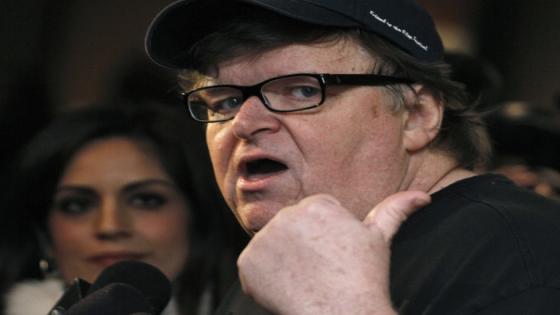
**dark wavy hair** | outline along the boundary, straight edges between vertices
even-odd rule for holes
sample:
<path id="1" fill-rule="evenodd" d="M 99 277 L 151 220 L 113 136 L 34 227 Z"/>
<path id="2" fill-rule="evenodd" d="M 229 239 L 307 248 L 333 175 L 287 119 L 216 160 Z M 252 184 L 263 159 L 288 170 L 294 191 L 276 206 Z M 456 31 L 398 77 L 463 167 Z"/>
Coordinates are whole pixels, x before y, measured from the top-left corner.
<path id="1" fill-rule="evenodd" d="M 243 56 L 259 55 L 273 49 L 293 44 L 327 44 L 343 40 L 357 43 L 367 50 L 375 61 L 375 65 L 371 72 L 407 77 L 428 88 L 445 106 L 444 117 L 440 132 L 430 147 L 446 153 L 456 159 L 460 165 L 468 169 L 482 168 L 488 161 L 492 151 L 486 128 L 476 102 L 469 96 L 463 84 L 452 80 L 450 66 L 443 61 L 430 63 L 422 62 L 413 57 L 383 38 L 372 33 L 353 28 L 337 28 L 314 25 L 290 19 L 253 6 L 236 4 L 235 13 L 229 11 L 218 29 L 202 39 L 185 51 L 181 59 L 186 61 L 185 68 L 179 75 L 179 83 L 188 90 L 202 74 L 218 73 L 217 64 Z M 394 97 L 396 109 L 402 109 L 404 100 L 402 90 L 411 86 L 396 85 L 386 87 Z"/>
<path id="2" fill-rule="evenodd" d="M 70 160 L 79 149 L 92 141 L 114 136 L 120 136 L 151 145 L 166 171 L 175 183 L 190 205 L 189 240 L 189 251 L 187 264 L 175 283 L 175 295 L 182 313 L 195 314 L 200 306 L 202 294 L 210 288 L 212 296 L 212 308 L 216 307 L 226 289 L 236 278 L 235 260 L 244 240 L 241 231 L 223 201 L 214 181 L 201 127 L 190 120 L 184 110 L 177 110 L 164 106 L 108 104 L 65 113 L 55 119 L 27 145 L 21 156 L 18 167 L 14 170 L 13 185 L 4 204 L 4 217 L 8 218 L 9 226 L 4 232 L 0 262 L 2 293 L 16 282 L 28 278 L 42 278 L 37 262 L 41 257 L 41 244 L 36 235 L 47 235 L 46 222 L 57 184 Z"/>

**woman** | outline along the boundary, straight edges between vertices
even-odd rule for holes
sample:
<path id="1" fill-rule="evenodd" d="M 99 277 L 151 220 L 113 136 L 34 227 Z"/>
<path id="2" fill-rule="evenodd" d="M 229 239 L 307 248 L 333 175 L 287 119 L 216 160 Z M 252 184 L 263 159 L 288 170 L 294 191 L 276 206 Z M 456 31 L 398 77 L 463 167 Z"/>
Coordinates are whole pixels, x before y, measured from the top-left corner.
<path id="1" fill-rule="evenodd" d="M 147 106 L 108 106 L 68 113 L 53 122 L 29 144 L 23 155 L 6 208 L 9 222 L 3 248 L 9 255 L 2 255 L 2 290 L 7 292 L 5 301 L 5 315 L 34 314 L 30 307 L 38 306 L 37 314 L 46 314 L 61 294 L 64 286 L 77 277 L 92 282 L 106 266 L 121 260 L 136 259 L 155 265 L 173 282 L 174 290 L 172 301 L 163 314 L 207 314 L 213 310 L 223 291 L 235 276 L 234 258 L 243 241 L 214 184 L 201 130 L 189 120 L 183 112 Z M 40 304 L 38 296 L 49 296 Z"/>

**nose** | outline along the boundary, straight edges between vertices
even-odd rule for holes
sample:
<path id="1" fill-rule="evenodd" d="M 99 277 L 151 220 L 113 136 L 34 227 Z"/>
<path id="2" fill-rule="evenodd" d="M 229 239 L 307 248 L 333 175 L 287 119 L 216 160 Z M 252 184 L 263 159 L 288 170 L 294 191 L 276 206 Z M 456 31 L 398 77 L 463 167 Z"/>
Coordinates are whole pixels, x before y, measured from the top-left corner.
<path id="1" fill-rule="evenodd" d="M 242 139 L 249 139 L 260 133 L 268 132 L 273 133 L 279 130 L 281 124 L 278 118 L 278 114 L 267 109 L 257 96 L 252 96 L 245 100 L 245 101 L 239 109 L 232 121 L 232 129 L 235 136 Z"/>
<path id="2" fill-rule="evenodd" d="M 126 208 L 119 206 L 118 202 L 113 200 L 107 201 L 106 200 L 101 203 L 95 223 L 95 231 L 97 239 L 108 240 L 115 240 L 130 237 L 132 234 L 132 218 Z"/>

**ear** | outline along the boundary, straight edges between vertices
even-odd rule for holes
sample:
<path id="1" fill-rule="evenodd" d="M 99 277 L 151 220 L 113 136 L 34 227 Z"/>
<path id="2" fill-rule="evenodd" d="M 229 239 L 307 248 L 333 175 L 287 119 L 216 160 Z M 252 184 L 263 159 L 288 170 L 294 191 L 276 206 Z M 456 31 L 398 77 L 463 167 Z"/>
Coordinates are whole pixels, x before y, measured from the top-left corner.
<path id="1" fill-rule="evenodd" d="M 428 146 L 436 137 L 439 132 L 443 116 L 444 108 L 442 99 L 424 86 L 420 85 L 414 85 L 413 89 L 407 97 L 407 104 L 404 126 L 404 146 L 408 152 L 416 152 Z"/>

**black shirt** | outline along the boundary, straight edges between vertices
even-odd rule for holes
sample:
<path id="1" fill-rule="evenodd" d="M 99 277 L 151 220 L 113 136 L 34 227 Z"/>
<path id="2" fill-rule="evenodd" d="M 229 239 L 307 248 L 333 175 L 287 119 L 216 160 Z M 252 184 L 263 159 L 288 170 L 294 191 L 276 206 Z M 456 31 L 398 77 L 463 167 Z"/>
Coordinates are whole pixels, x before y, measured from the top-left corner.
<path id="1" fill-rule="evenodd" d="M 391 294 L 395 308 L 401 315 L 526 314 L 551 315 L 560 313 L 560 205 L 516 186 L 504 177 L 495 175 L 482 175 L 459 181 L 432 195 L 432 203 L 413 214 L 403 225 L 393 240 L 391 263 Z M 263 315 L 268 313 L 243 294 L 237 283 L 216 314 Z"/>
<path id="2" fill-rule="evenodd" d="M 560 314 L 560 205 L 516 186 L 504 177 L 493 175 L 483 175 L 460 181 L 432 195 L 432 203 L 408 219 L 393 240 L 391 268 L 391 295 L 399 314 Z"/>

